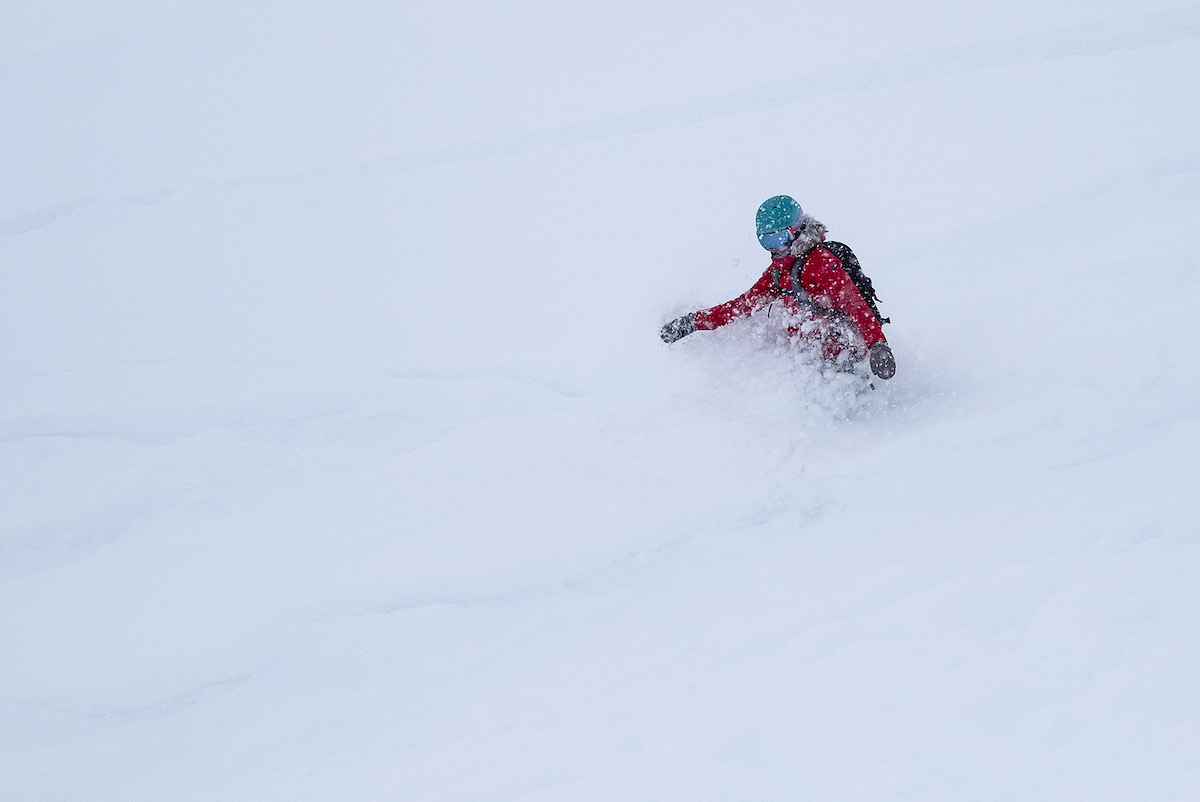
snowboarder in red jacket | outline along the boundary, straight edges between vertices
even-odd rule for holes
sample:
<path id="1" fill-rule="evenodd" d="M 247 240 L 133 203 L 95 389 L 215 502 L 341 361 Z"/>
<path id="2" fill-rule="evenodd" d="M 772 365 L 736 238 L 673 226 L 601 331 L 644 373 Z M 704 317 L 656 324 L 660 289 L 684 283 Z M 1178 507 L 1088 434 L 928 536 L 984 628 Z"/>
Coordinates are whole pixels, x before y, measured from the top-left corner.
<path id="1" fill-rule="evenodd" d="M 805 213 L 794 199 L 785 195 L 770 198 L 760 206 L 756 218 L 759 243 L 772 254 L 771 265 L 747 292 L 724 304 L 685 315 L 663 326 L 660 337 L 669 344 L 699 330 L 712 330 L 781 301 L 788 316 L 787 331 L 813 346 L 826 362 L 847 365 L 869 358 L 871 370 L 882 379 L 890 379 L 895 373 L 894 357 L 881 328 L 881 321 L 832 250 L 836 242 L 826 246 L 826 226 Z"/>

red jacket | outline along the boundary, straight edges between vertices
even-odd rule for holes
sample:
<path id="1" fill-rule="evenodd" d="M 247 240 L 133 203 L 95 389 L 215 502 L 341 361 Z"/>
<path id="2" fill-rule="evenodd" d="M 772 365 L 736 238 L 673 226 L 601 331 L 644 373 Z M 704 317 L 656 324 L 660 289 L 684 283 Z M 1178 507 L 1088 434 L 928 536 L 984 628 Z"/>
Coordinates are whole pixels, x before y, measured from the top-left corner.
<path id="1" fill-rule="evenodd" d="M 886 339 L 877 320 L 855 285 L 843 269 L 839 259 L 820 245 L 816 245 L 805 257 L 799 273 L 799 283 L 817 307 L 841 313 L 854 324 L 867 347 Z M 732 300 L 714 307 L 693 313 L 694 324 L 698 330 L 713 330 L 741 317 L 745 317 L 782 298 L 790 311 L 799 315 L 814 314 L 801 307 L 792 292 L 792 269 L 797 257 L 789 256 L 774 257 L 770 266 L 748 291 Z"/>

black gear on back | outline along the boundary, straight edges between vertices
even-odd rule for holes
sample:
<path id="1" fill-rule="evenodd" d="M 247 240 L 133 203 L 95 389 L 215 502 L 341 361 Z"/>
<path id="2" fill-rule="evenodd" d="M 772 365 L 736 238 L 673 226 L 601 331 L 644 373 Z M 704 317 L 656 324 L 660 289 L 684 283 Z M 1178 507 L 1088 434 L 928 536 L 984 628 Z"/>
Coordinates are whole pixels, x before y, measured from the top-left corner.
<path id="1" fill-rule="evenodd" d="M 835 241 L 822 242 L 818 247 L 824 248 L 838 258 L 847 274 L 858 290 L 881 326 L 886 323 L 890 323 L 890 319 L 882 317 L 877 307 L 878 297 L 875 292 L 871 279 L 863 272 L 860 262 L 848 245 Z"/>

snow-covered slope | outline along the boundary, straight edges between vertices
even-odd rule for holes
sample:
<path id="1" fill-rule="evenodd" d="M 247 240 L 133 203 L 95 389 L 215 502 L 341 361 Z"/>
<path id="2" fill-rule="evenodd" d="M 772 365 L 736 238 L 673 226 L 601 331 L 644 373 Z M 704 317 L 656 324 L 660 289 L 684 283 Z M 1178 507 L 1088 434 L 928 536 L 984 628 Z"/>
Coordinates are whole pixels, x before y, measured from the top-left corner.
<path id="1" fill-rule="evenodd" d="M 702 10 L 668 2 L 627 10 L 568 4 L 237 4 L 122 2 L 14 7 L 0 38 L 0 424 L 0 797 L 16 799 L 1188 799 L 1200 796 L 1200 534 L 1194 490 L 1200 478 L 1200 381 L 1195 364 L 1200 212 L 1200 13 L 1192 3 L 1154 2 L 1134 17 L 1119 3 L 734 3 Z M 667 348 L 656 337 L 664 319 L 741 293 L 765 266 L 751 227 L 758 202 L 788 192 L 859 252 L 880 291 L 900 372 L 861 396 L 772 345 L 756 324 L 699 334 Z"/>

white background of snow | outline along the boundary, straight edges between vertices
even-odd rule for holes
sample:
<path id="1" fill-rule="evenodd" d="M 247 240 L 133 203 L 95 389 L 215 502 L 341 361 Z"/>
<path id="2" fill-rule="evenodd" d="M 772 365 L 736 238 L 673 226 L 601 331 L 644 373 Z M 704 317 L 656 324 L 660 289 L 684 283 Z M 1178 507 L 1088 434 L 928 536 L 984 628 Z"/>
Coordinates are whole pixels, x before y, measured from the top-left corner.
<path id="1" fill-rule="evenodd" d="M 1200 9 L 1193 2 L 1096 2 L 651 4 L 635 8 L 554 3 L 125 3 L 4 3 L 0 56 L 0 799 L 1190 799 L 1200 796 L 1200 559 L 1196 304 L 1200 255 Z M 656 330 L 669 317 L 741 293 L 765 265 L 750 226 L 757 203 L 788 191 L 859 253 L 879 288 L 899 366 L 896 379 L 859 398 L 738 326 L 663 347 Z"/>

